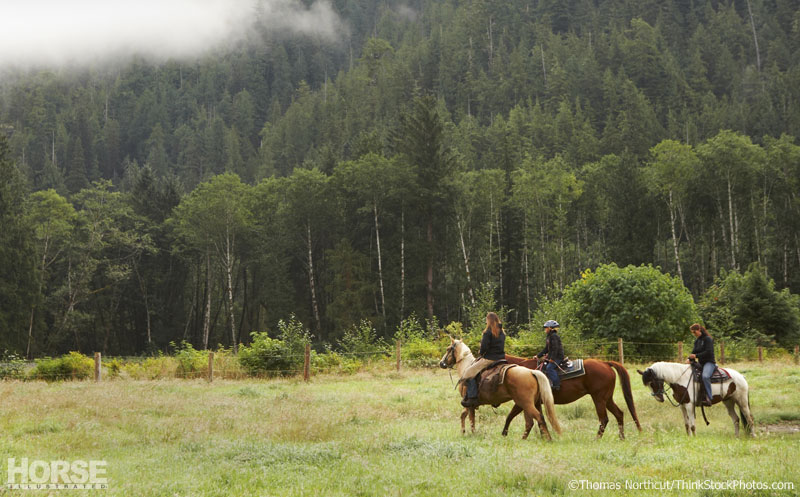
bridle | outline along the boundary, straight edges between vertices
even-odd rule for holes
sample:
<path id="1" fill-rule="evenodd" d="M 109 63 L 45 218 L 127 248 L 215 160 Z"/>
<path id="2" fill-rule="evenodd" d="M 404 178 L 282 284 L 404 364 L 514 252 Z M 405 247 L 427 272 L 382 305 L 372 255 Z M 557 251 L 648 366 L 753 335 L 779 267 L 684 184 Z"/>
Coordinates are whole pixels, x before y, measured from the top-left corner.
<path id="1" fill-rule="evenodd" d="M 441 363 L 445 364 L 447 369 L 453 369 L 457 363 L 455 356 L 455 344 L 451 344 L 447 349 L 444 357 L 442 358 Z M 453 360 L 452 364 L 448 364 L 448 360 L 451 355 Z"/>
<path id="2" fill-rule="evenodd" d="M 455 352 L 455 342 L 448 347 L 444 356 L 440 362 L 440 367 L 447 369 L 450 375 L 451 381 L 457 388 L 458 384 L 454 383 L 452 377 L 452 371 L 455 367 L 463 358 L 459 359 L 456 359 Z M 452 359 L 452 363 L 448 364 L 450 356 Z"/>
<path id="3" fill-rule="evenodd" d="M 675 403 L 672 399 L 667 393 L 665 386 L 666 382 L 661 378 L 656 377 L 654 372 L 651 367 L 647 369 L 649 370 L 656 380 L 657 379 L 660 383 L 660 389 L 656 390 L 651 386 L 652 389 L 651 396 L 655 397 L 659 395 L 667 399 L 673 407 L 677 407 L 681 405 L 681 402 Z M 686 385 L 685 388 L 684 398 L 689 395 L 689 385 L 693 378 L 690 374 L 689 380 Z M 678 379 L 679 380 L 685 373 L 691 369 L 691 366 L 684 371 Z M 651 384 L 655 383 L 655 380 L 650 382 Z M 672 389 L 670 385 L 670 392 Z"/>

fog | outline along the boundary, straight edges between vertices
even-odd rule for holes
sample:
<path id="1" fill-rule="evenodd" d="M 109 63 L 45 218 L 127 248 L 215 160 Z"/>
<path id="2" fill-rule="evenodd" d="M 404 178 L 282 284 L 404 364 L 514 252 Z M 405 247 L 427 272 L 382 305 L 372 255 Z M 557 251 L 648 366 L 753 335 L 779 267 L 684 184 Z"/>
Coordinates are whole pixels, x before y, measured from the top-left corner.
<path id="1" fill-rule="evenodd" d="M 327 41 L 335 41 L 344 31 L 343 24 L 328 2 L 320 0 L 307 7 L 295 0 L 156 0 L 0 0 L 0 69 L 24 69 L 36 67 L 66 67 L 81 66 L 139 55 L 155 61 L 170 59 L 191 59 L 212 50 L 220 49 L 253 36 L 255 23 L 276 34 L 299 34 L 318 37 Z"/>

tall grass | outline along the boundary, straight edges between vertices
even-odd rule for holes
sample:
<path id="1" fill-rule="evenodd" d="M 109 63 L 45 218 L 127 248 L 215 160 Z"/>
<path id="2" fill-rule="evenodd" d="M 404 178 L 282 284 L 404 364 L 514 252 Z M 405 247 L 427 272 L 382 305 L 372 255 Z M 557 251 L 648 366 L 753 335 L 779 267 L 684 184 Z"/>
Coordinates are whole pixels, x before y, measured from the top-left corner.
<path id="1" fill-rule="evenodd" d="M 800 435 L 787 430 L 764 430 L 767 422 L 790 427 L 800 425 L 792 415 L 800 404 L 800 366 L 746 363 L 736 366 L 749 377 L 754 415 L 760 428 L 756 439 L 734 439 L 731 421 L 719 405 L 709 409 L 710 427 L 699 422 L 695 439 L 686 438 L 679 409 L 653 401 L 632 368 L 635 401 L 644 430 L 637 433 L 626 410 L 627 441 L 618 440 L 615 421 L 611 420 L 603 440 L 595 441 L 597 421 L 590 398 L 556 408 L 566 432 L 551 443 L 542 442 L 535 429 L 528 441 L 520 440 L 524 423 L 519 416 L 505 439 L 499 434 L 510 405 L 478 409 L 476 434 L 460 435 L 460 402 L 447 372 L 440 370 L 405 370 L 399 373 L 386 366 L 363 369 L 349 376 L 318 375 L 308 384 L 293 378 L 226 380 L 124 380 L 104 382 L 0 382 L 0 456 L 50 460 L 98 459 L 107 461 L 110 488 L 103 495 L 146 496 L 202 495 L 215 496 L 276 495 L 285 496 L 488 495 L 550 496 L 665 495 L 661 492 L 572 490 L 567 486 L 572 479 L 621 482 L 653 479 L 791 481 L 800 489 Z M 740 493 L 684 491 L 679 495 L 798 495 L 796 491 L 780 493 Z M 620 389 L 616 388 L 617 405 L 624 406 Z"/>

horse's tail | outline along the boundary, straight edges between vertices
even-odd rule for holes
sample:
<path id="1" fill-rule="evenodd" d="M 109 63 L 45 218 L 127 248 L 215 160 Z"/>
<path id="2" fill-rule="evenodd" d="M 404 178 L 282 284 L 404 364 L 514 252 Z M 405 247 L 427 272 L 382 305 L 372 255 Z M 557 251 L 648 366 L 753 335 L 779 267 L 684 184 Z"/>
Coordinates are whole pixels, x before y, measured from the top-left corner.
<path id="1" fill-rule="evenodd" d="M 554 400 L 552 390 L 550 385 L 550 381 L 545 374 L 537 370 L 533 370 L 532 372 L 537 381 L 539 388 L 539 394 L 543 404 L 544 404 L 547 418 L 555 430 L 559 435 L 563 432 L 557 419 L 554 405 Z"/>
<path id="2" fill-rule="evenodd" d="M 642 431 L 635 407 L 632 392 L 629 374 L 622 364 L 612 361 L 606 361 L 618 374 L 622 388 L 624 397 L 626 404 L 639 431 Z"/>

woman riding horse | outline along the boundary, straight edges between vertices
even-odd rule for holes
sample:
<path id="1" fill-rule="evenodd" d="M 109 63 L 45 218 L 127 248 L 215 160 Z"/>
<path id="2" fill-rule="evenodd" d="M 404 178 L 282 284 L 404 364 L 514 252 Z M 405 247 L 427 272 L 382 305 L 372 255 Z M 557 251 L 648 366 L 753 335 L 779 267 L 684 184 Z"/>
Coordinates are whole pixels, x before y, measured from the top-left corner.
<path id="1" fill-rule="evenodd" d="M 472 408 L 479 406 L 478 395 L 478 385 L 475 377 L 482 371 L 496 361 L 504 359 L 505 357 L 504 345 L 506 336 L 502 328 L 502 324 L 497 314 L 493 312 L 489 312 L 486 317 L 486 322 L 487 326 L 483 333 L 479 353 L 479 357 L 466 371 L 460 380 L 467 385 L 465 396 L 461 403 L 463 407 Z"/>
<path id="2" fill-rule="evenodd" d="M 696 360 L 702 367 L 702 381 L 706 395 L 701 402 L 702 406 L 712 406 L 712 400 L 711 378 L 716 368 L 713 339 L 707 331 L 702 325 L 696 323 L 691 325 L 690 330 L 696 338 L 692 352 L 688 357 L 687 363 L 691 363 L 692 360 Z"/>

